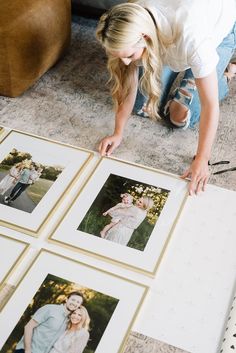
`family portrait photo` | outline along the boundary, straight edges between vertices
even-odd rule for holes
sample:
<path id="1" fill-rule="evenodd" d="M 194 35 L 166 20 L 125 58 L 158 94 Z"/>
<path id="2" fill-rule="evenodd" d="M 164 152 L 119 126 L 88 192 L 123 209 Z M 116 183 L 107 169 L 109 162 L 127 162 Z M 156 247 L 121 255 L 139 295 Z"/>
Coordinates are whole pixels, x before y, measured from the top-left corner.
<path id="1" fill-rule="evenodd" d="M 4 226 L 21 230 L 30 235 L 37 236 L 46 220 L 50 218 L 52 212 L 57 204 L 65 197 L 66 193 L 86 165 L 92 158 L 92 153 L 85 150 L 41 137 L 23 132 L 14 130 L 8 131 L 0 142 L 0 223 Z"/>
<path id="2" fill-rule="evenodd" d="M 108 178 L 77 229 L 81 231 L 137 250 L 143 251 L 161 214 L 169 195 L 169 190 L 113 174 L 110 174 Z"/>
<path id="3" fill-rule="evenodd" d="M 32 299 L 2 348 L 0 353 L 22 353 L 26 352 L 37 353 L 41 352 L 46 353 L 94 353 L 118 304 L 119 300 L 115 298 L 51 274 L 48 274 Z"/>
<path id="4" fill-rule="evenodd" d="M 53 159 L 49 154 L 40 151 L 36 152 L 18 150 L 17 148 L 13 148 L 0 163 L 0 204 L 6 205 L 25 212 L 31 213 L 56 180 L 63 170 L 65 166 L 57 165 Z"/>

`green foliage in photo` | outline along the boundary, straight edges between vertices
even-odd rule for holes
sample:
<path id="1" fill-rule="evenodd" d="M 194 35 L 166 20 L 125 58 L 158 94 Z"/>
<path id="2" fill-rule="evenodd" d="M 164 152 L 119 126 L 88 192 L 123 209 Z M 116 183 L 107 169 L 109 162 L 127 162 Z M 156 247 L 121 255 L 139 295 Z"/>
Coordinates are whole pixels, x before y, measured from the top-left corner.
<path id="1" fill-rule="evenodd" d="M 133 196 L 134 202 L 139 198 L 144 196 L 148 196 L 152 198 L 154 202 L 154 206 L 149 211 L 146 218 L 134 232 L 127 246 L 138 250 L 143 251 L 147 243 L 155 225 L 160 215 L 167 200 L 170 191 L 157 187 L 119 176 L 111 174 L 108 178 L 80 224 L 78 230 L 100 237 L 100 233 L 104 226 L 110 223 L 111 219 L 109 215 L 103 217 L 103 213 L 112 207 L 121 202 L 121 194 L 128 193 Z"/>

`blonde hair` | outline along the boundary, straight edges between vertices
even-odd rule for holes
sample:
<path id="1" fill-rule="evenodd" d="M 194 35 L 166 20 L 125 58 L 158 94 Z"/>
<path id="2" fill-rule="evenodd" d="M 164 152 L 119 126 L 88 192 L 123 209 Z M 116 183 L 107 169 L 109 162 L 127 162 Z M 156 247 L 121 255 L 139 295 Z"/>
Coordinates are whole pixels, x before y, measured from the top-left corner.
<path id="1" fill-rule="evenodd" d="M 144 196 L 142 197 L 143 201 L 144 209 L 147 210 L 151 209 L 153 207 L 154 203 L 153 199 L 152 198 L 147 196 Z"/>
<path id="2" fill-rule="evenodd" d="M 80 310 L 82 314 L 81 320 L 78 324 L 77 329 L 80 330 L 82 328 L 87 329 L 85 330 L 89 331 L 90 318 L 87 309 L 83 306 L 81 306 L 73 312 Z M 67 329 L 69 330 L 72 326 L 71 320 L 69 320 L 68 327 Z M 73 313 L 72 311 L 69 318 L 70 318 Z"/>
<path id="3" fill-rule="evenodd" d="M 116 109 L 118 105 L 122 104 L 128 95 L 132 84 L 133 73 L 137 68 L 134 62 L 127 66 L 118 58 L 112 57 L 108 51 L 117 51 L 127 49 L 133 47 L 145 47 L 142 57 L 144 72 L 139 83 L 141 92 L 147 97 L 147 102 L 148 114 L 155 120 L 159 117 L 158 110 L 158 105 L 161 94 L 161 74 L 162 68 L 161 51 L 171 44 L 159 31 L 149 11 L 143 7 L 135 3 L 124 3 L 115 6 L 101 16 L 96 33 L 97 38 L 108 52 L 108 62 L 107 66 L 110 74 L 110 82 L 112 83 L 111 92 Z"/>
<path id="4" fill-rule="evenodd" d="M 19 169 L 23 169 L 24 167 L 24 163 L 22 162 L 17 162 L 19 163 L 15 164 L 15 166 L 18 170 L 19 167 Z"/>

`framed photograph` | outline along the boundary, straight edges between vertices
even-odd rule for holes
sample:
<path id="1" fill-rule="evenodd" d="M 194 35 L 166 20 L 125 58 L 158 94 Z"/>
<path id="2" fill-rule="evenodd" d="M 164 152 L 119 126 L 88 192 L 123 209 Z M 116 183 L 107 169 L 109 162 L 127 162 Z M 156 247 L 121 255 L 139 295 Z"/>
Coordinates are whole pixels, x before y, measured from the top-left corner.
<path id="1" fill-rule="evenodd" d="M 15 285 L 8 283 L 9 278 L 14 274 L 21 262 L 24 258 L 28 252 L 30 245 L 27 243 L 10 237 L 2 234 L 0 234 L 0 256 L 1 260 L 0 273 L 0 313 L 4 306 L 7 301 L 15 290 Z"/>
<path id="2" fill-rule="evenodd" d="M 36 235 L 55 207 L 69 189 L 79 175 L 83 168 L 92 156 L 91 152 L 78 148 L 28 134 L 12 130 L 0 143 L 0 225 L 21 230 L 30 235 Z"/>
<path id="3" fill-rule="evenodd" d="M 0 256 L 1 260 L 0 273 L 0 289 L 1 291 L 3 285 L 7 280 L 13 271 L 19 263 L 23 258 L 28 250 L 29 244 L 25 242 L 0 234 Z"/>
<path id="4" fill-rule="evenodd" d="M 149 275 L 154 275 L 173 228 L 182 208 L 187 195 L 187 183 L 178 177 L 156 170 L 110 158 L 103 158 L 72 205 L 50 237 L 51 241 L 83 250 L 110 260 L 119 262 L 136 270 L 144 272 Z"/>
<path id="5" fill-rule="evenodd" d="M 32 352 L 43 352 L 54 353 L 58 352 L 75 353 L 116 353 L 121 352 L 134 320 L 147 292 L 147 287 L 114 275 L 105 271 L 101 271 L 94 267 L 70 259 L 48 251 L 42 250 L 36 258 L 34 262 L 23 278 L 2 312 L 0 318 L 1 333 L 0 338 L 0 348 L 2 353 L 21 352 L 30 346 Z"/>

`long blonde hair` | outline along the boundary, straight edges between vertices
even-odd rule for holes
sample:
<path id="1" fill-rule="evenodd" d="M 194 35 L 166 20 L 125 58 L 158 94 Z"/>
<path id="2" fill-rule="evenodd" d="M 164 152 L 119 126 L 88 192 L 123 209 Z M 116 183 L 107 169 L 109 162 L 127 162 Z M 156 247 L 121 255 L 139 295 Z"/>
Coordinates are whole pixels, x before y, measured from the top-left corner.
<path id="1" fill-rule="evenodd" d="M 143 197 L 143 202 L 144 208 L 145 210 L 149 210 L 154 206 L 154 202 L 152 198 L 148 196 L 143 196 L 142 199 Z"/>
<path id="2" fill-rule="evenodd" d="M 158 109 L 158 105 L 161 94 L 161 74 L 162 68 L 161 51 L 171 43 L 165 43 L 164 37 L 158 29 L 149 11 L 140 5 L 133 3 L 123 3 L 113 7 L 101 16 L 96 33 L 97 38 L 108 52 L 108 62 L 107 66 L 110 74 L 110 81 L 112 84 L 111 91 L 112 97 L 116 107 L 124 102 L 129 93 L 132 84 L 133 72 L 137 69 L 134 62 L 127 66 L 119 59 L 110 55 L 108 51 L 117 51 L 127 49 L 133 47 L 145 47 L 142 57 L 142 61 L 144 72 L 140 80 L 139 85 L 141 91 L 147 98 L 147 106 L 149 115 L 154 119 L 159 118 Z"/>

